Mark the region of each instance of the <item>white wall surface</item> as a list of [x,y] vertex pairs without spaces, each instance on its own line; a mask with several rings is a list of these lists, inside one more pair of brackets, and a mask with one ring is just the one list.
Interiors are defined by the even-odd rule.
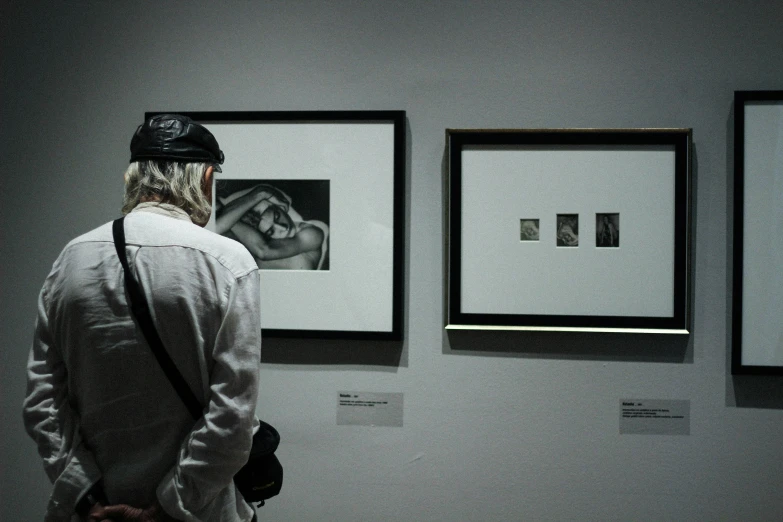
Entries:
[[[259,413],[282,431],[286,481],[283,493],[260,511],[262,520],[319,521],[478,521],[779,520],[783,509],[783,379],[730,377],[729,370],[731,156],[734,89],[783,89],[783,8],[779,0],[535,1],[295,1],[4,2],[0,8],[0,228],[1,282],[0,420],[0,521],[40,521],[50,491],[33,443],[23,432],[20,413],[37,293],[59,250],[74,236],[118,216],[130,137],[146,111],[403,109],[409,118],[405,343],[267,341]],[[518,127],[693,127],[694,146],[693,324],[691,337],[535,333],[493,334],[443,331],[443,168],[445,128],[513,128]],[[690,436],[619,436],[618,399],[631,398],[691,400]],[[405,393],[404,428],[336,426],[337,390]]]

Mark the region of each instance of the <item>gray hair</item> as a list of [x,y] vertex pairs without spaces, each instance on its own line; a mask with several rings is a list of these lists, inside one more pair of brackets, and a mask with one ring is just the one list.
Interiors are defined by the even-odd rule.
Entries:
[[210,163],[162,161],[141,160],[130,164],[125,172],[125,190],[122,211],[126,215],[141,202],[145,200],[159,200],[164,203],[173,204],[188,213],[194,223],[204,226],[211,216],[211,202],[205,195],[203,189],[203,176]]

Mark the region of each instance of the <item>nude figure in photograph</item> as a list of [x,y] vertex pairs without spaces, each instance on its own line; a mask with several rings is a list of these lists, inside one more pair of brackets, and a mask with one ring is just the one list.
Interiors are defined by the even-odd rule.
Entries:
[[539,219],[520,219],[520,241],[539,241]]
[[557,246],[576,247],[579,245],[579,241],[578,214],[557,214],[557,223],[556,242]]
[[251,187],[227,193],[218,189],[216,201],[216,232],[239,241],[253,254],[260,269],[309,270],[323,270],[327,256],[329,233],[329,227],[324,221],[313,219],[306,219],[294,208],[292,198],[284,191],[268,183],[259,183]]

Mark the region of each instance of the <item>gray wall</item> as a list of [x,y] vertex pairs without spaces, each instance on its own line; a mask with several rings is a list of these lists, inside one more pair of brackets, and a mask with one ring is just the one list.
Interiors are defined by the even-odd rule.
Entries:
[[[285,438],[280,453],[287,471],[284,493],[261,511],[265,518],[279,520],[772,520],[783,510],[782,380],[733,378],[728,374],[732,99],[734,89],[783,89],[783,9],[779,1],[519,1],[97,2],[5,2],[0,9],[0,153],[2,289],[0,520],[39,520],[50,490],[34,447],[21,428],[20,410],[37,293],[57,253],[69,239],[118,215],[130,135],[147,110],[249,110],[404,109],[409,117],[409,196],[407,202],[406,339],[403,345],[327,342],[267,342],[259,414],[280,428]],[[693,127],[694,142],[693,329],[687,341],[663,336],[548,334],[445,335],[442,324],[444,128],[578,127]],[[619,436],[618,398],[690,399],[692,411],[691,436]],[[335,423],[336,391],[343,390],[404,392],[404,428],[343,427]]]

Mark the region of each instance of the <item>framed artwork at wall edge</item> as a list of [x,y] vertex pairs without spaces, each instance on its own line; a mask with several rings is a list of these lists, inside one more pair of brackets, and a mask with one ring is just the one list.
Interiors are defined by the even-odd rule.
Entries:
[[[182,112],[212,131],[226,156],[221,173],[216,173],[213,194],[213,214],[207,228],[243,243],[254,256],[261,271],[261,323],[266,337],[326,338],[400,341],[403,328],[403,272],[406,127],[405,111],[291,111]],[[162,113],[149,111],[144,117]]]
[[779,228],[783,218],[783,90],[773,91],[736,91],[734,97],[734,202],[733,235],[732,348],[731,374],[752,374],[783,375],[783,322],[780,315],[783,308],[783,244]]
[[536,330],[689,334],[690,199],[691,129],[446,129],[448,166],[447,243],[448,260],[446,330]]

